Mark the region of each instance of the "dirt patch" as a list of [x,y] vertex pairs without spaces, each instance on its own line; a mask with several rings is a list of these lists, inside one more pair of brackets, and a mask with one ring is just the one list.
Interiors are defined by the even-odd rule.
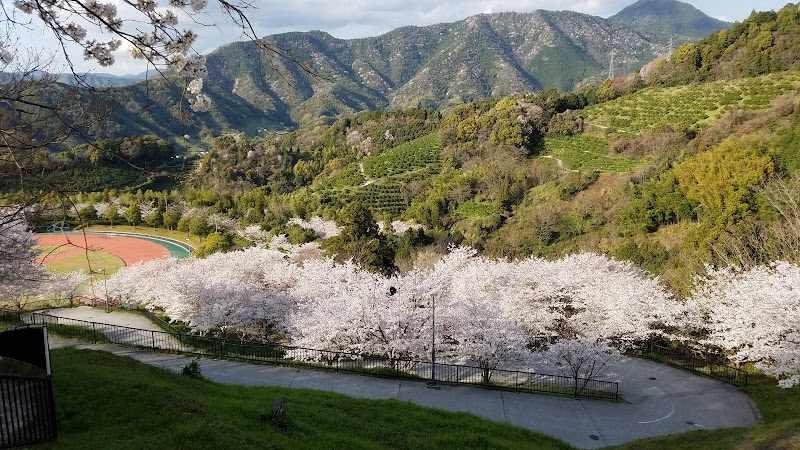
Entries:
[[66,248],[69,250],[52,252],[44,256],[41,262],[46,264],[59,261],[87,251],[101,251],[115,255],[122,259],[126,266],[155,259],[169,258],[170,254],[166,248],[150,241],[122,236],[84,234],[64,234],[42,235],[35,236],[40,246]]

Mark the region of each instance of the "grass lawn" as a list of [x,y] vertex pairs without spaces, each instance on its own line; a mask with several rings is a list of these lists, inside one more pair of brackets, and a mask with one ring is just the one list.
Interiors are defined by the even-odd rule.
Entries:
[[[117,256],[110,253],[99,250],[91,250],[87,252],[83,252],[55,261],[48,262],[44,265],[48,271],[52,273],[61,274],[81,270],[88,273],[90,265],[93,270],[105,269],[107,276],[112,275],[121,268],[125,266],[124,261]],[[73,248],[66,246],[57,247],[43,246],[37,246],[37,249],[41,250],[41,255],[45,255],[50,258]],[[102,282],[102,273],[99,278]],[[95,281],[99,276],[95,275]]]
[[[394,400],[372,400],[356,399],[337,394],[306,390],[226,385],[187,377],[143,364],[133,359],[102,352],[64,348],[51,351],[60,439],[39,448],[170,448],[174,449],[229,448],[311,448],[315,449],[424,448],[472,449],[476,448],[543,449],[572,447],[554,438],[513,426],[481,419],[470,414],[441,411]],[[278,397],[286,397],[285,425],[281,429],[262,423],[259,416],[270,412],[273,402]]]

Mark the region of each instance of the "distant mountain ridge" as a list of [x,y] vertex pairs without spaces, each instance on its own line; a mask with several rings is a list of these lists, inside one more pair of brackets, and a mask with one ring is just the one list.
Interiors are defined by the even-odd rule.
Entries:
[[124,86],[136,83],[147,79],[157,74],[156,70],[152,69],[138,74],[117,75],[105,73],[97,73],[91,72],[84,74],[62,73],[57,75],[57,81],[63,83],[72,85],[79,84],[83,84],[96,87],[105,87]]
[[[134,86],[132,92],[121,91],[126,110],[115,113],[120,126],[101,131],[117,135],[135,121],[139,134],[150,127],[140,112],[160,106],[172,111],[172,120],[158,119],[151,129],[159,135],[170,131],[173,122],[181,125],[171,134],[196,136],[205,130],[235,130],[255,134],[264,130],[286,130],[318,123],[328,123],[337,117],[365,110],[415,107],[446,108],[483,98],[500,97],[552,88],[567,92],[586,82],[601,82],[607,75],[613,49],[616,75],[635,71],[668,49],[670,35],[644,33],[622,23],[619,18],[609,19],[568,11],[537,11],[524,13],[513,12],[475,15],[457,22],[420,27],[411,26],[399,28],[377,37],[343,40],[321,31],[284,33],[265,37],[266,42],[287,49],[316,75],[310,75],[288,60],[275,61],[262,54],[253,42],[237,42],[218,48],[207,56],[209,75],[204,87],[215,103],[210,114],[198,114],[187,123],[169,102],[180,101],[180,92],[160,92],[158,82],[147,90]],[[656,16],[670,10],[685,11],[684,4],[671,0],[642,0],[638,7],[624,15],[624,20]],[[692,26],[675,19],[681,30]],[[676,8],[654,8],[671,4]]]
[[628,25],[635,30],[645,33],[654,33],[677,36],[679,39],[686,38],[693,40],[699,40],[719,30],[730,28],[733,24],[709,16],[693,6],[687,3],[671,0],[639,0],[610,18]]

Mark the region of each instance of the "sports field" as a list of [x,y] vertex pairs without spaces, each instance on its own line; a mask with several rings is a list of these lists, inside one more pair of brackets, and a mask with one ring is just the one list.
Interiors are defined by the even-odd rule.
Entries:
[[149,240],[117,235],[109,235],[74,233],[61,233],[36,235],[41,253],[39,259],[51,272],[64,273],[82,269],[88,273],[99,272],[105,270],[106,275],[111,275],[120,268],[140,262],[170,257],[170,251],[165,247]]

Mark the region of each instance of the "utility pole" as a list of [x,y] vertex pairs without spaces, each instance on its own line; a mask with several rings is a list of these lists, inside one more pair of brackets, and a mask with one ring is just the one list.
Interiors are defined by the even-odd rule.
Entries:
[[674,43],[674,36],[671,36],[668,50],[667,59],[670,60],[671,60],[671,54],[673,53]]
[[107,276],[106,269],[104,268],[100,268],[102,269],[98,269],[103,273],[104,279],[105,300],[106,308],[106,313],[110,312],[109,301],[107,285]]
[[610,61],[608,77],[610,79],[614,79],[615,77],[614,58],[615,54],[615,50],[613,48],[611,51],[610,57]]

